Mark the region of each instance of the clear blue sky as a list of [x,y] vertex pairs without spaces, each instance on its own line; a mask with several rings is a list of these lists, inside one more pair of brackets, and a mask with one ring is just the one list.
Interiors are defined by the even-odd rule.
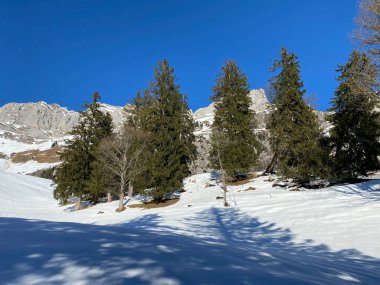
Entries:
[[133,98],[137,90],[145,88],[153,75],[153,68],[159,60],[166,58],[175,69],[182,92],[188,95],[190,108],[194,109],[208,105],[214,80],[225,60],[233,58],[248,76],[251,88],[268,88],[269,69],[274,59],[278,58],[281,46],[298,54],[306,90],[317,99],[318,108],[323,110],[327,108],[336,86],[336,65],[345,63],[354,45],[350,35],[353,28],[357,5],[357,0],[249,0],[245,1],[147,0],[128,1],[124,0],[61,0],[36,0],[30,1],[0,0],[0,105],[10,102],[46,101],[78,110],[85,100],[90,101],[92,91],[99,90],[103,102],[121,106]]

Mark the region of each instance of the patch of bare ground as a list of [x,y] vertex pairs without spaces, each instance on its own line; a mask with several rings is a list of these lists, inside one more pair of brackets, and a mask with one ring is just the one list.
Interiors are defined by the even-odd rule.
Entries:
[[33,160],[39,163],[53,163],[60,162],[60,157],[59,152],[62,151],[62,147],[58,146],[45,150],[30,150],[22,152],[12,154],[11,159],[13,163],[24,163],[28,161]]
[[129,208],[141,208],[145,209],[160,208],[170,206],[178,202],[179,200],[179,198],[174,198],[176,199],[165,200],[162,202],[150,202],[142,204],[137,204],[126,206]]
[[7,157],[4,153],[0,152],[0,159],[7,159]]
[[258,177],[257,176],[253,174],[250,174],[252,175],[248,175],[246,178],[239,180],[237,180],[227,181],[227,186],[238,186],[243,185],[254,181],[251,180]]
[[33,137],[27,135],[21,134],[17,134],[10,132],[5,131],[1,136],[2,137],[6,139],[8,139],[25,143],[31,144],[36,141],[35,140]]
[[127,209],[126,208],[126,207],[121,208],[123,209],[116,208],[116,210],[114,211],[118,212],[122,212]]

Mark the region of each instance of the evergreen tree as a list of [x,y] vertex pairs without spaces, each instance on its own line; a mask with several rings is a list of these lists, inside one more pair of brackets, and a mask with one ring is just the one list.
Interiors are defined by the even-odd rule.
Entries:
[[271,87],[274,109],[270,115],[268,127],[271,134],[270,142],[272,150],[277,158],[277,168],[280,174],[285,178],[291,178],[303,184],[320,175],[324,172],[323,157],[323,150],[321,146],[321,136],[317,119],[311,107],[306,104],[303,98],[305,92],[300,75],[300,67],[295,53],[288,53],[284,47],[281,51],[281,56],[280,60],[276,61],[273,66],[273,72],[279,71],[271,80]]
[[80,113],[80,119],[78,125],[68,134],[72,135],[72,139],[67,140],[65,149],[61,154],[62,164],[58,167],[55,181],[57,185],[53,195],[62,203],[67,203],[69,198],[73,196],[78,198],[77,208],[80,208],[80,201],[85,198],[95,202],[98,197],[97,190],[93,193],[91,188],[88,187],[93,167],[96,160],[95,153],[95,149],[101,140],[112,133],[112,119],[108,112],[105,114],[100,111],[100,106],[99,102],[100,96],[98,92],[93,93],[93,102],[90,104],[85,104],[86,110]]
[[220,169],[222,164],[227,175],[236,178],[236,176],[248,172],[254,165],[258,157],[259,143],[254,133],[256,125],[255,116],[254,112],[250,108],[252,102],[249,93],[249,86],[247,82],[247,78],[233,61],[227,61],[216,81],[216,85],[213,89],[214,94],[211,98],[215,104],[215,114],[213,126],[212,143],[212,149],[210,153],[210,161],[215,169]]
[[366,54],[354,51],[351,55],[347,64],[339,67],[338,71],[340,74],[337,79],[340,83],[336,90],[330,111],[334,113],[328,118],[333,125],[330,135],[333,152],[333,159],[334,171],[337,176],[343,178],[355,178],[359,175],[367,175],[368,171],[379,169],[379,162],[377,157],[380,149],[379,140],[379,113],[374,109],[378,103],[378,96],[375,90],[377,86],[377,69]]
[[[101,198],[105,196],[112,191],[115,185],[114,184],[115,178],[106,166],[102,158],[103,153],[99,150],[98,146],[93,153],[94,157],[95,158],[91,164],[91,173],[89,178],[86,182],[86,189],[90,194],[90,200],[95,203]],[[102,145],[102,142],[98,143]]]
[[148,89],[146,89],[142,96],[140,91],[137,93],[132,103],[133,107],[132,112],[132,116],[128,117],[127,125],[143,133],[146,137],[146,141],[150,142],[145,146],[145,150],[142,155],[146,156],[143,159],[145,162],[143,166],[143,170],[135,177],[134,182],[134,188],[136,192],[142,192],[146,189],[154,187],[153,166],[153,159],[155,151],[155,144],[153,143],[154,135],[152,131],[155,125],[154,118],[154,114],[156,106],[156,101],[150,93]]
[[193,133],[195,126],[190,110],[187,104],[187,98],[181,93],[174,74],[174,69],[169,66],[168,62],[164,59],[155,70],[154,80],[151,84],[149,90],[145,91],[143,97],[137,96],[135,100],[142,104],[136,104],[136,116],[133,120],[147,132],[151,140],[151,158],[146,162],[147,166],[146,170],[140,177],[139,181],[149,173],[150,179],[150,188],[152,188],[152,195],[156,201],[162,201],[167,193],[179,190],[182,186],[183,179],[190,174],[189,165],[196,155],[196,148],[194,144],[195,137]]

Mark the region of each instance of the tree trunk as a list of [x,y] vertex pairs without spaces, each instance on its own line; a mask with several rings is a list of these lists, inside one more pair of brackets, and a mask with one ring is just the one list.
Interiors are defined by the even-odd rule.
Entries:
[[112,202],[112,197],[110,192],[108,192],[107,195],[107,200],[109,203]]
[[120,188],[119,193],[119,205],[118,210],[121,211],[124,209],[124,184],[125,186],[124,178],[121,178]]
[[274,173],[274,169],[277,163],[277,159],[278,155],[276,154],[275,154],[272,159],[270,163],[264,173],[265,174],[272,174]]
[[223,186],[222,186],[224,194],[224,206],[226,207],[230,206],[229,205],[227,201],[227,194],[228,190],[226,185],[226,181],[224,172],[223,171],[221,178],[222,178],[222,182]]
[[75,205],[75,210],[77,211],[81,209],[81,198],[78,198],[78,199]]
[[122,193],[120,193],[119,201],[119,205],[118,210],[121,211],[124,209],[124,192]]
[[128,186],[128,197],[132,197],[133,195],[133,193],[134,189],[132,184],[131,181],[129,181]]

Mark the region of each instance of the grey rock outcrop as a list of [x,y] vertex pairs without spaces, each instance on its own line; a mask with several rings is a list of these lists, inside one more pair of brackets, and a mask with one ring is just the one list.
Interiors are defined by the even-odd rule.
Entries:
[[78,123],[79,114],[73,111],[69,111],[65,108],[63,108],[56,104],[48,104],[44,102],[38,102],[36,103],[9,103],[0,108],[0,131],[2,131],[3,136],[20,140],[26,140],[31,138],[36,139],[42,139],[60,137],[64,135],[74,127]]
[[[79,118],[79,112],[67,110],[67,108],[54,104],[48,104],[44,102],[38,102],[36,103],[9,103],[0,108],[0,136],[10,139],[31,143],[35,140],[39,140],[63,137],[77,125]],[[101,110],[110,113],[113,119],[115,127],[118,128],[122,124],[124,113],[122,107],[113,106],[106,104],[101,104]]]

